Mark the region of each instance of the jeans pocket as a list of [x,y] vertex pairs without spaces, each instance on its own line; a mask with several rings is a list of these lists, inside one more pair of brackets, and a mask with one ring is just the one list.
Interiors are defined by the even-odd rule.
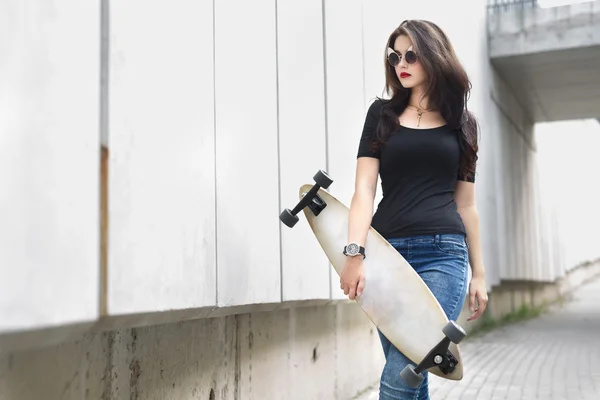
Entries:
[[447,254],[456,255],[464,255],[467,250],[467,246],[465,241],[463,240],[453,238],[451,239],[442,239],[436,243],[437,249],[442,252]]

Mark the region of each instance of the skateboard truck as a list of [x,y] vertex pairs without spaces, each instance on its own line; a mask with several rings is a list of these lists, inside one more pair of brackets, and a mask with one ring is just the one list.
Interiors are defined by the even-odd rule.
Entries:
[[407,365],[400,373],[401,378],[407,382],[411,387],[416,388],[424,379],[422,372],[434,367],[439,367],[442,373],[447,374],[452,373],[459,362],[449,350],[449,346],[451,342],[458,344],[466,336],[466,332],[457,324],[453,321],[449,321],[447,325],[442,330],[445,336],[437,345],[430,350],[430,351],[416,367],[411,364]]
[[279,219],[287,226],[291,228],[299,221],[297,214],[307,206],[312,212],[317,217],[321,211],[327,206],[326,202],[317,194],[320,188],[327,189],[333,181],[324,170],[320,170],[314,175],[313,179],[315,183],[308,193],[306,193],[293,210],[285,209],[280,215]]

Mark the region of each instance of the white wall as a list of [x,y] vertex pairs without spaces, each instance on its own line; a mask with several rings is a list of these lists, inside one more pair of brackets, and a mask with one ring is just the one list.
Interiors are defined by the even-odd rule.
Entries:
[[99,95],[99,21],[97,4],[72,0],[57,0],[51,4],[45,1],[4,1],[0,3],[0,155],[0,332],[15,331],[95,321],[98,317],[99,301],[99,133],[98,129]]
[[[363,37],[364,28],[363,14],[364,6],[361,0],[325,2],[326,66],[327,147],[328,157],[327,170],[334,181],[329,191],[349,207],[353,193],[357,150],[365,115],[370,102],[365,96],[364,56],[365,52]],[[346,299],[339,286],[339,276],[330,268],[332,299]]]
[[109,2],[109,115],[108,142],[110,151],[109,168],[109,201],[108,286],[107,308],[110,315],[128,314],[213,305],[216,297],[215,172],[215,147],[212,3],[189,0],[168,5],[155,1]]
[[[99,257],[99,191],[100,7],[64,0],[48,5],[40,0],[25,8],[19,1],[2,2],[4,35],[0,35],[2,103],[14,111],[1,119],[0,182],[8,194],[0,197],[2,214],[0,266],[4,279],[0,280],[0,331],[96,320],[100,303],[107,305],[107,318],[188,309],[217,310],[224,307],[273,304],[299,300],[343,298],[335,275],[303,219],[292,231],[278,222],[280,210],[297,204],[299,185],[310,182],[317,169],[326,169],[335,181],[329,190],[348,205],[352,196],[357,148],[367,106],[384,88],[382,49],[390,32],[405,18],[434,19],[449,35],[474,84],[470,104],[480,121],[482,135],[477,191],[485,262],[490,286],[504,279],[553,279],[578,262],[599,256],[592,248],[594,229],[570,236],[566,232],[580,232],[573,221],[571,198],[554,199],[556,182],[545,173],[554,166],[551,146],[546,144],[488,64],[484,1],[470,0],[460,8],[472,10],[468,29],[456,22],[455,4],[436,0],[411,4],[391,1],[222,1],[178,1],[168,5],[157,1],[110,2],[106,9],[108,44],[107,125],[103,142],[109,146],[109,240],[106,297],[101,297]],[[577,177],[564,186],[577,193],[579,210],[594,208],[597,194],[577,191],[594,179],[593,171],[580,167],[560,173]],[[573,149],[574,162],[582,160]]]
[[[291,208],[299,201],[298,190],[300,185],[312,182],[311,178],[318,169],[327,169],[328,160],[325,89],[323,10],[321,0],[307,0],[300,2],[277,2],[277,48],[278,130],[279,199],[277,208]],[[306,223],[299,223],[292,229],[281,226],[281,279],[282,301],[290,301],[313,299],[328,299],[330,295],[328,262]],[[257,150],[255,156],[262,157],[265,150]]]

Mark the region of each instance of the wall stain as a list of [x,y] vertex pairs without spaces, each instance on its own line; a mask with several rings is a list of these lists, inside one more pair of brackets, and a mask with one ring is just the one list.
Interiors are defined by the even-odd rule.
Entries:
[[133,359],[130,364],[129,369],[130,367],[130,400],[138,400],[139,398],[138,384],[139,378],[141,374],[141,369],[139,361],[137,359]]
[[234,321],[235,329],[233,337],[234,339],[234,345],[233,347],[235,352],[234,357],[235,362],[234,377],[234,399],[237,400],[241,398],[240,389],[241,370],[240,343],[240,328],[239,330],[240,318],[238,314],[233,316]]
[[131,331],[131,348],[132,360],[129,366],[130,372],[130,400],[139,400],[139,389],[138,385],[141,374],[141,368],[140,363],[135,354],[137,346],[137,329],[133,328]]
[[111,331],[103,335],[106,339],[106,363],[102,378],[103,386],[101,397],[102,400],[109,400],[114,397],[112,392],[113,378],[113,370],[114,366],[113,355],[115,340],[115,332]]

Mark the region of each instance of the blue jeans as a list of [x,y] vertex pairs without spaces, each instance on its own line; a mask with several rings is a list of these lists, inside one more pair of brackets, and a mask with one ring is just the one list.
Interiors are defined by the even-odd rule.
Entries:
[[[456,320],[459,316],[466,297],[468,274],[468,250],[466,241],[464,236],[459,234],[435,234],[437,235],[417,236],[402,238],[393,238],[388,240],[417,272],[427,285],[435,296],[449,319]],[[400,372],[410,362],[379,330],[379,335],[386,361],[381,375],[379,400],[402,400],[406,399],[423,400],[429,400],[428,382],[427,371],[424,372],[425,378],[419,387],[414,389],[407,385],[400,376]]]

